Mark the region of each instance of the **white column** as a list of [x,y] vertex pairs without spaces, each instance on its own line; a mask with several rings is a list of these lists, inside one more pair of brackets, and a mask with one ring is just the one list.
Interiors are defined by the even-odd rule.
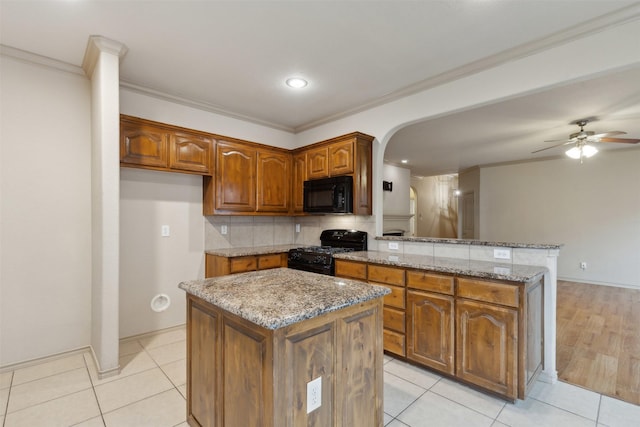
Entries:
[[91,345],[99,376],[104,377],[117,374],[119,370],[119,183],[119,60],[128,50],[123,44],[98,36],[90,36],[83,63],[83,69],[91,80],[92,174],[92,330]]
[[540,375],[540,380],[550,383],[554,383],[558,380],[558,375],[556,367],[556,331],[557,325],[556,321],[557,301],[557,259],[559,254],[559,250],[549,250],[546,260],[546,266],[549,271],[544,277],[544,360],[544,368]]

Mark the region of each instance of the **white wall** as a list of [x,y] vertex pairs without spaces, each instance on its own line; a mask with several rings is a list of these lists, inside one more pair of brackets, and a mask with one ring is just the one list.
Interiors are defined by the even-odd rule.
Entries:
[[[176,286],[180,281],[204,278],[204,220],[202,214],[202,177],[188,174],[168,173],[126,168],[121,168],[120,195],[120,337],[136,335],[185,323],[185,293]],[[171,301],[169,308],[161,312],[154,312],[150,306],[151,299],[158,294],[167,294]],[[161,237],[161,225],[169,225],[170,237]]]
[[384,214],[399,215],[405,215],[409,214],[409,202],[410,196],[409,192],[410,182],[410,170],[408,169],[386,164],[383,166],[383,180],[393,182],[392,192],[383,191],[383,204]]
[[[481,240],[564,244],[558,260],[558,278],[593,283],[627,286],[640,288],[640,166],[640,150],[635,148],[610,152],[602,151],[582,164],[570,158],[481,168],[480,235]],[[587,270],[581,270],[578,266],[581,261],[587,262]]]
[[91,173],[90,82],[85,76],[44,67],[3,56],[0,65],[0,96],[2,120],[0,124],[1,163],[0,340],[0,366],[45,356],[89,345],[91,324]]

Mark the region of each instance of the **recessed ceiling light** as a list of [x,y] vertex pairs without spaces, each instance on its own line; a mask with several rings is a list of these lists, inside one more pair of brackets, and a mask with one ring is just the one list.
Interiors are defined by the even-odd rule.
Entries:
[[293,78],[288,78],[286,81],[287,86],[298,89],[306,87],[309,83],[307,81],[301,78],[297,77],[291,77]]
[[409,162],[407,161],[409,160],[403,159],[402,158],[401,163],[405,164]]

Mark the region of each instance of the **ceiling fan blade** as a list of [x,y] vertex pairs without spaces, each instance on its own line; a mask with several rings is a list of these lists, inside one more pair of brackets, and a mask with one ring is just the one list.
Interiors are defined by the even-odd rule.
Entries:
[[600,142],[606,142],[623,143],[636,144],[640,142],[640,139],[622,138],[610,138],[606,137],[604,138],[600,138]]
[[[567,141],[560,144],[558,144],[548,147],[537,150],[532,152],[532,154],[533,154],[550,149],[565,145],[573,144],[575,142],[571,141]],[[549,141],[544,141],[547,142],[551,142]]]
[[612,132],[607,132],[590,136],[590,138],[600,138],[609,137],[613,136],[626,134],[626,132],[618,131],[610,131]]
[[563,141],[568,143],[572,142],[571,143],[575,141],[572,139],[566,140],[568,139],[557,139],[555,140],[546,140],[543,142],[559,142]]

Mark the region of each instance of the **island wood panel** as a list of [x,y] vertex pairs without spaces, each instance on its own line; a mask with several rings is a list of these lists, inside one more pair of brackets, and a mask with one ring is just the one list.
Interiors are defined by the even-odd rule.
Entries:
[[219,373],[221,372],[220,345],[221,328],[218,313],[209,309],[203,305],[190,301],[187,305],[187,321],[190,326],[187,330],[187,395],[192,397],[187,400],[188,423],[192,426],[212,427],[222,425],[221,396]]
[[[202,398],[192,393],[220,389],[220,394],[208,408],[214,413],[196,415],[191,412],[194,405],[189,403],[188,421],[191,426],[235,427],[240,426],[280,427],[332,426],[341,427],[383,427],[383,409],[382,298],[371,300],[274,330],[265,329],[191,295],[187,295],[188,306],[187,401],[193,401]],[[322,375],[322,406],[311,413],[306,414],[306,383]],[[215,371],[197,371],[204,364],[192,363],[193,358],[208,359],[211,355],[202,356],[193,353],[202,349],[224,355],[205,367],[213,366]],[[196,335],[201,341],[212,340],[217,344],[201,343],[198,347],[191,344]],[[193,315],[194,305],[206,307],[202,315]],[[211,328],[214,323],[218,326],[208,335],[198,334],[199,330]],[[205,420],[214,424],[201,424],[199,420]],[[216,315],[215,323],[208,318]],[[225,413],[220,414],[221,403]],[[208,395],[202,399],[208,400],[212,396]]]
[[526,396],[543,368],[544,356],[544,339],[543,335],[544,319],[544,288],[541,280],[528,288],[524,298],[521,316],[526,320],[526,325],[520,324],[519,336],[523,337],[519,351],[521,356],[519,363],[523,368],[519,370],[520,376],[518,380],[519,388],[518,392],[519,396]]
[[407,324],[410,329],[407,334],[407,358],[451,375],[455,373],[454,356],[455,341],[454,312],[454,297],[445,295],[409,290],[407,294]]

